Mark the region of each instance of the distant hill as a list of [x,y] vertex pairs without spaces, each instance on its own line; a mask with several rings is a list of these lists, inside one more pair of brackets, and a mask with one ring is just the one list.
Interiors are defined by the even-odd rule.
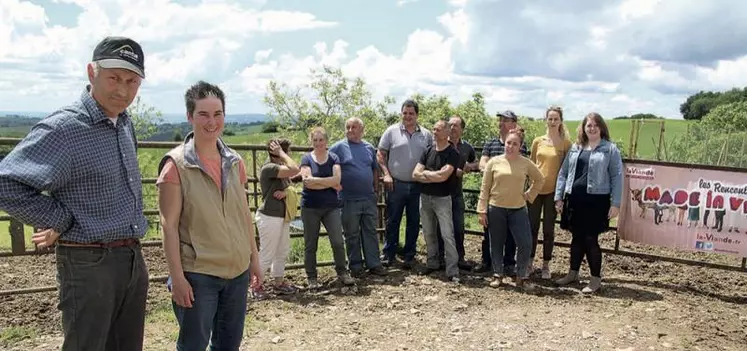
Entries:
[[[23,138],[35,124],[48,115],[47,113],[31,112],[0,111],[0,137]],[[162,114],[163,122],[157,126],[156,133],[148,138],[141,140],[156,141],[174,141],[175,138],[185,135],[191,130],[191,125],[187,123],[186,116],[179,114]],[[226,116],[225,128],[228,134],[242,131],[249,127],[263,124],[268,120],[267,116],[262,114],[230,114]]]
[[[243,114],[226,114],[226,123],[230,123],[247,124],[255,122],[265,122],[269,120],[268,116],[264,114],[250,113]],[[48,116],[50,112],[22,111],[4,111],[0,110],[0,118],[5,117],[32,119],[37,119],[29,124],[32,125],[42,118]],[[186,118],[185,114],[173,113],[162,113],[163,123],[169,124],[186,122]]]

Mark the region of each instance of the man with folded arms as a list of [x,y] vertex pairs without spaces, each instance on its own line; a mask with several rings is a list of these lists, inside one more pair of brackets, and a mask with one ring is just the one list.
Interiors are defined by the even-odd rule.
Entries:
[[139,241],[145,234],[148,224],[143,212],[141,180],[136,151],[137,142],[132,120],[126,109],[136,96],[144,76],[144,56],[140,45],[131,39],[122,37],[106,37],[95,47],[91,64],[86,65],[89,83],[79,98],[70,105],[60,109],[36,124],[29,133],[0,164],[0,209],[27,224],[43,230],[33,235],[32,240],[40,248],[50,247],[57,242],[56,257],[64,338],[62,350],[142,350],[145,309],[148,287],[148,276]]
[[458,263],[459,257],[455,243],[453,227],[452,210],[452,196],[457,186],[456,170],[459,162],[459,154],[455,147],[449,142],[449,131],[445,121],[437,121],[433,128],[434,144],[428,148],[413,171],[413,179],[423,184],[420,202],[420,214],[422,221],[423,234],[426,240],[427,258],[427,265],[423,273],[428,274],[439,269],[439,255],[437,226],[441,228],[441,236],[444,243],[445,259],[445,267],[447,276],[452,282],[459,283],[459,272]]

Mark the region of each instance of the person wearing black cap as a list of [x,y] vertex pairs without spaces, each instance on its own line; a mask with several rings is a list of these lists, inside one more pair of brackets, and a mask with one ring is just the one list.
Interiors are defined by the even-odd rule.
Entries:
[[133,124],[126,109],[133,101],[145,76],[143,51],[138,43],[125,37],[107,37],[97,45],[87,69],[89,84],[78,99],[70,105],[56,111],[36,124],[29,133],[0,163],[0,209],[28,225],[43,229],[32,236],[32,241],[40,248],[49,248],[56,245],[56,257],[64,339],[62,350],[142,350],[146,301],[148,288],[148,275],[139,240],[145,235],[149,223],[143,213],[141,177],[137,160],[137,141]]
[[[479,168],[481,172],[484,171],[485,166],[492,157],[503,155],[505,152],[505,141],[509,132],[517,127],[518,117],[512,110],[507,110],[496,114],[499,119],[499,135],[485,143],[482,151],[482,155],[479,162]],[[504,248],[504,256],[503,263],[506,275],[513,275],[515,270],[516,262],[515,258],[516,254],[516,245],[512,235],[508,234]],[[485,226],[482,244],[482,263],[473,270],[478,273],[482,273],[491,272],[491,260],[489,236],[489,231]],[[528,158],[529,152],[526,144],[523,140],[520,149],[520,154]]]

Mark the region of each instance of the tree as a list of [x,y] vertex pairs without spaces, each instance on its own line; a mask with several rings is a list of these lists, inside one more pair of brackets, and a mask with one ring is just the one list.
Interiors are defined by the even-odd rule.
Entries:
[[430,129],[437,120],[442,119],[447,119],[452,116],[461,116],[465,121],[466,127],[463,138],[475,146],[482,146],[483,143],[498,134],[497,119],[489,115],[486,109],[483,95],[479,93],[474,93],[471,99],[463,102],[454,107],[446,95],[434,95],[426,97],[421,94],[415,94],[410,98],[417,102],[420,110],[418,120],[420,124]]
[[741,101],[716,106],[701,120],[689,125],[685,136],[676,139],[667,147],[668,160],[673,161],[687,163],[741,167],[747,166],[747,101]]
[[263,100],[269,109],[268,116],[280,125],[280,130],[299,130],[306,131],[314,126],[322,126],[327,130],[330,140],[340,139],[344,134],[344,122],[347,118],[356,116],[364,121],[367,141],[374,143],[378,142],[378,138],[386,127],[391,115],[388,111],[389,104],[394,103],[394,99],[387,96],[381,101],[374,101],[372,95],[362,78],[351,79],[345,76],[340,68],[335,68],[328,66],[324,66],[319,70],[310,71],[311,84],[295,87],[290,87],[284,83],[272,81],[268,84],[268,91]]
[[280,126],[277,121],[272,120],[267,122],[262,125],[262,133],[277,133]]
[[680,105],[680,111],[684,119],[689,120],[700,120],[707,115],[710,111],[718,106],[735,102],[743,101],[747,101],[747,87],[742,89],[736,88],[723,92],[701,91],[688,97],[684,103]]
[[725,133],[747,131],[747,100],[738,102],[719,105],[713,109],[702,119],[701,123],[707,131]]
[[141,101],[141,97],[139,95],[127,110],[129,115],[131,116],[138,139],[144,140],[156,133],[158,130],[157,125],[163,122],[162,113],[151,106],[148,106]]

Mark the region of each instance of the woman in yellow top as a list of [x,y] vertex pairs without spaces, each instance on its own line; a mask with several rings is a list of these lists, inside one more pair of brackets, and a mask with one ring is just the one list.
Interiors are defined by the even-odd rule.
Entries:
[[[537,165],[545,178],[544,184],[534,202],[528,206],[532,237],[531,262],[534,263],[538,241],[540,218],[542,216],[543,240],[543,262],[541,270],[541,277],[546,280],[551,278],[549,263],[552,258],[552,253],[554,245],[554,232],[557,213],[555,209],[554,196],[557,176],[564,159],[571,145],[567,130],[563,122],[563,112],[560,107],[552,106],[546,112],[545,120],[547,126],[545,135],[539,136],[532,141],[530,159]],[[534,271],[533,263],[529,273]]]
[[[533,162],[520,154],[520,149],[523,142],[523,137],[517,130],[511,130],[505,139],[505,154],[491,158],[485,166],[477,210],[481,226],[489,228],[491,257],[494,280],[490,283],[490,287],[498,287],[502,285],[503,279],[503,257],[504,247],[509,230],[515,241],[518,249],[517,258],[517,270],[516,283],[517,287],[532,288],[528,283],[527,267],[530,262],[531,236],[529,219],[526,204],[533,202],[544,182],[544,176]],[[525,193],[523,189],[528,176],[531,181],[531,186]]]

